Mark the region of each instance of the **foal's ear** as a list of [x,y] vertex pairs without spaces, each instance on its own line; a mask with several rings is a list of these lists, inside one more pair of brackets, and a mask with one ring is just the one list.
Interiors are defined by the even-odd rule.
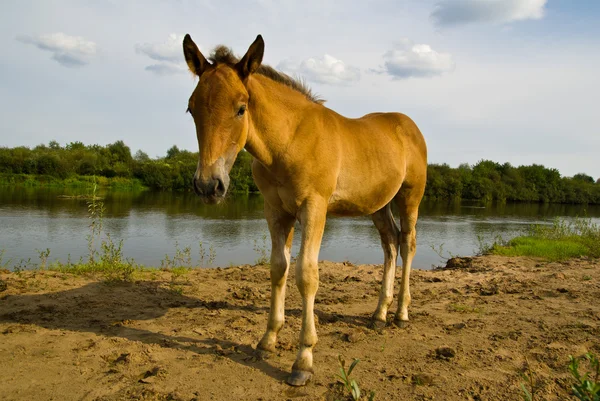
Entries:
[[248,50],[241,60],[236,64],[236,68],[238,71],[242,79],[246,79],[249,75],[255,72],[260,66],[263,58],[264,50],[264,42],[262,36],[258,35],[254,42],[250,46]]
[[183,50],[186,62],[191,72],[199,76],[207,69],[210,65],[200,51],[197,46],[194,42],[189,34],[186,34],[183,40]]

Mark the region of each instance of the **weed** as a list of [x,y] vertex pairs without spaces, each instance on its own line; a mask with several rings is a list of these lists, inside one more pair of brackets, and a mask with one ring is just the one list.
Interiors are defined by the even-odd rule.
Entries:
[[[340,372],[338,375],[339,380],[344,386],[346,390],[351,394],[352,400],[356,401],[361,398],[361,391],[358,384],[355,380],[350,378],[351,373],[360,360],[355,358],[346,372],[345,365],[345,361],[341,355],[338,355],[338,357],[340,368]],[[371,391],[367,399],[370,401],[374,400],[375,393]]]
[[582,279],[584,280],[582,281],[587,281],[592,280],[592,277],[588,275],[584,275]]
[[47,262],[50,254],[50,250],[51,249],[47,248],[44,250],[35,249],[38,254],[40,261],[39,269],[45,270],[47,266]]
[[267,235],[263,233],[262,238],[262,244],[259,245],[257,240],[255,238],[254,241],[254,245],[253,249],[257,252],[259,256],[258,257],[255,261],[256,266],[257,265],[264,265],[269,263],[267,245]]
[[507,246],[508,240],[505,239],[499,234],[496,235],[491,242],[486,241],[484,236],[481,234],[477,234],[478,248],[477,255],[486,255],[492,253],[496,249],[503,246]]
[[204,248],[203,243],[201,240],[199,243],[199,264],[200,266],[204,266],[204,262],[206,258],[206,252]]
[[[572,386],[573,394],[581,401],[600,401],[600,362],[596,356],[590,353],[586,353],[583,357],[575,358],[573,356],[569,356],[570,362],[568,368],[575,382]],[[587,372],[582,376],[579,371],[579,365],[580,361],[587,361],[588,366],[591,368],[591,372]]]
[[94,180],[91,199],[88,203],[88,216],[91,221],[89,226],[90,232],[87,237],[88,245],[88,261],[90,264],[94,264],[97,253],[95,242],[100,235],[102,231],[103,215],[105,210],[103,201],[97,201],[96,192],[97,186]]
[[164,258],[161,262],[161,269],[170,269],[178,267],[192,268],[191,253],[191,249],[190,245],[180,250],[177,240],[175,246],[175,255],[171,258],[167,253]]
[[104,274],[106,280],[111,281],[131,281],[136,268],[133,260],[123,260],[123,254],[122,250],[123,242],[122,238],[116,245],[113,241],[108,232],[106,235],[106,240],[103,240],[101,246],[102,252],[100,256],[100,269]]
[[430,245],[431,249],[439,256],[442,262],[443,262],[449,259],[459,256],[451,253],[452,252],[446,251],[446,255],[444,255],[444,243],[442,243],[436,249],[436,246],[432,244],[433,245]]
[[209,251],[209,257],[208,261],[209,265],[212,265],[214,262],[216,258],[216,251],[212,244],[211,246],[210,244]]
[[29,267],[31,263],[31,258],[27,258],[29,259],[21,259],[18,263],[13,266],[13,270],[19,277],[23,271],[27,269],[28,265]]
[[208,258],[202,241],[200,241],[199,244],[199,257],[200,255],[199,264],[201,266],[209,266],[213,264],[216,257],[216,251],[212,244],[209,248]]
[[[526,364],[526,372],[520,372],[520,376],[525,381],[520,383],[520,386],[523,392],[523,397],[524,401],[535,401],[535,392],[536,388],[534,384],[534,376],[532,371],[531,366],[527,358],[525,358]],[[529,391],[526,386],[526,385],[529,385]]]
[[0,252],[0,269],[8,269],[8,268],[12,262],[12,258],[5,261],[4,260],[5,249],[1,249]]

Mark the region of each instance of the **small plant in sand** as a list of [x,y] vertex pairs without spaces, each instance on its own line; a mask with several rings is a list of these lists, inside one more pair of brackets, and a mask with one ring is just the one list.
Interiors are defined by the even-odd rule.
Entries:
[[255,264],[259,265],[262,264],[267,264],[269,263],[268,254],[267,239],[267,235],[263,233],[262,238],[262,244],[258,244],[258,242],[255,238],[254,242],[254,246],[253,248],[258,254],[258,258],[255,260]]
[[0,268],[3,269],[8,269],[12,261],[12,259],[4,260],[5,249],[1,249],[0,252]]
[[213,264],[216,257],[216,251],[213,245],[210,245],[208,254],[208,258],[202,241],[200,241],[199,244],[199,266],[201,267],[205,266],[209,266]]
[[478,248],[476,254],[479,255],[486,255],[492,253],[494,249],[498,247],[507,246],[508,241],[499,234],[495,235],[491,242],[487,241],[482,234],[477,234]]
[[131,281],[133,277],[133,274],[136,269],[136,266],[133,260],[123,258],[123,251],[122,253],[123,242],[122,238],[117,244],[113,241],[109,233],[106,233],[106,239],[101,242],[102,253],[100,255],[100,269],[104,274],[106,280],[111,281]]
[[45,248],[47,249],[43,250],[36,249],[37,252],[40,260],[39,269],[45,270],[47,266],[47,262],[50,254],[50,248]]
[[444,250],[444,242],[437,247],[431,243],[430,247],[440,258],[443,262],[449,259],[457,257],[459,255],[454,254],[449,251]]
[[[596,356],[591,353],[588,353],[579,358],[574,358],[573,356],[569,356],[570,362],[568,368],[574,380],[574,384],[572,384],[572,389],[573,393],[578,400],[583,401],[600,401],[600,362]],[[579,371],[580,361],[585,361],[591,371],[586,372],[582,375]]]
[[[101,239],[103,228],[103,218],[105,210],[103,202],[99,200],[96,194],[97,187],[94,180],[92,190],[92,194],[88,203],[88,216],[91,221],[89,225],[90,232],[87,236],[88,248],[88,259],[85,263],[82,256],[77,263],[72,263],[70,255],[66,264],[58,262],[51,265],[50,268],[58,271],[77,274],[96,273],[102,273],[107,281],[132,281],[134,271],[138,268],[133,260],[123,258],[123,240],[115,242],[108,232],[105,238]],[[41,262],[40,267],[44,268],[47,264],[47,259],[50,253],[49,248],[44,251],[38,251]],[[100,253],[97,247],[100,240]]]
[[534,375],[529,362],[525,357],[526,365],[526,372],[520,372],[520,376],[524,381],[519,384],[523,392],[523,397],[524,401],[535,401],[536,387],[534,381]]
[[191,247],[188,246],[180,250],[179,243],[176,240],[175,247],[175,255],[171,258],[167,253],[164,258],[161,262],[161,269],[171,269],[175,268],[192,269]]
[[105,210],[104,203],[101,201],[97,201],[96,193],[97,187],[94,181],[92,189],[92,194],[91,199],[88,203],[88,216],[91,221],[89,226],[90,232],[87,237],[88,245],[88,263],[94,265],[98,253],[96,249],[95,242],[100,236],[102,231],[103,217]]
[[[353,370],[360,361],[360,360],[355,358],[346,371],[345,365],[345,361],[341,355],[338,355],[338,359],[340,367],[338,378],[339,381],[349,393],[353,401],[361,400],[361,391],[358,384],[356,380],[349,378]],[[370,401],[374,400],[375,392],[371,391],[368,396],[366,400]]]

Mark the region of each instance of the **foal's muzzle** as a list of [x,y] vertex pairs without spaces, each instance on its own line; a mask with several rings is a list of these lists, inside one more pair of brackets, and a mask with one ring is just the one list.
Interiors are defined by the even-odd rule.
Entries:
[[223,199],[227,191],[227,185],[222,178],[218,177],[210,177],[207,179],[203,179],[194,177],[193,182],[193,187],[196,194],[202,198],[210,203],[216,203]]

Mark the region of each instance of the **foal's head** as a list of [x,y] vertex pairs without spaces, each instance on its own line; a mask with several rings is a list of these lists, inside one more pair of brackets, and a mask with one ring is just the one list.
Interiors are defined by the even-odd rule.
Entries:
[[261,64],[264,50],[264,42],[260,34],[240,61],[233,65],[225,63],[209,63],[188,34],[183,41],[184,56],[191,72],[199,77],[198,83],[189,100],[188,111],[194,119],[199,147],[199,160],[193,180],[194,192],[210,203],[217,203],[223,199],[229,186],[229,173],[238,154],[246,144],[249,129],[248,104],[249,96],[246,86],[249,76],[257,70]]

